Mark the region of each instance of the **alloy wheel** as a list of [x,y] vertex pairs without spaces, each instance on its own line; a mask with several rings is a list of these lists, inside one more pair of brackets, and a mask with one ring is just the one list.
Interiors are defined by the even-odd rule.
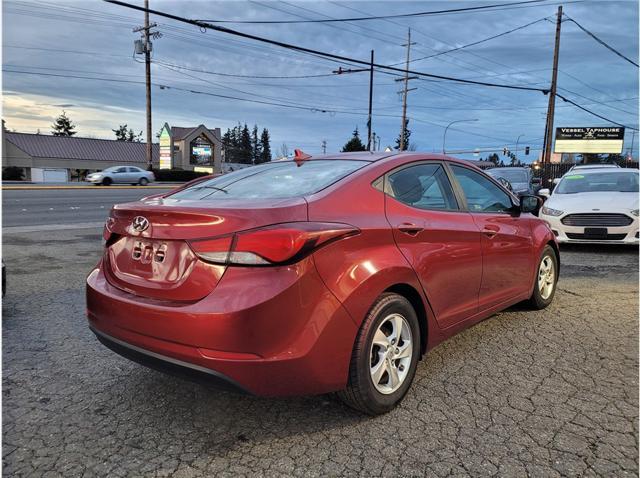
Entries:
[[539,267],[538,276],[538,286],[540,295],[544,300],[548,299],[551,295],[555,286],[555,268],[553,260],[550,256],[546,255],[542,260]]
[[413,339],[411,329],[408,322],[402,315],[395,313],[388,316],[381,322],[374,335],[370,352],[370,374],[372,382],[377,391],[383,394],[390,394],[396,391],[404,382],[409,371],[413,354]]

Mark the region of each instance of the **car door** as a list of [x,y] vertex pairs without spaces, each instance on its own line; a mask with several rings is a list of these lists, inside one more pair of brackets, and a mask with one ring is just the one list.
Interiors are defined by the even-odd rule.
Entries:
[[127,168],[125,167],[120,167],[115,169],[112,176],[113,178],[113,182],[116,183],[124,183],[129,182]]
[[133,183],[137,183],[139,182],[141,177],[143,177],[143,172],[139,169],[135,167],[128,167],[128,182]]
[[396,169],[385,176],[385,211],[397,245],[407,260],[414,268],[441,328],[447,328],[475,314],[478,309],[478,298],[482,272],[481,243],[480,231],[469,213],[460,209],[443,162],[425,161]]
[[466,207],[482,233],[482,264],[483,271],[479,297],[479,309],[484,310],[513,299],[517,296],[528,293],[533,275],[534,260],[533,255],[533,242],[529,218],[514,211],[512,197],[486,175],[462,165],[450,164],[449,166],[455,179],[454,187],[458,187],[464,198]]

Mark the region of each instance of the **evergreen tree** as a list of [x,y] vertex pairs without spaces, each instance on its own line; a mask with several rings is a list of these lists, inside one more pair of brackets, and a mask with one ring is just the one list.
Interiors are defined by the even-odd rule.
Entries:
[[487,161],[494,163],[497,167],[499,163],[499,158],[498,154],[494,153],[492,153],[487,157]]
[[251,134],[245,122],[244,126],[240,132],[239,155],[239,162],[245,164],[252,164],[252,149]]
[[125,125],[120,125],[118,129],[112,129],[118,141],[140,142],[142,137],[142,130],[137,134],[135,134],[132,128],[127,129],[127,124],[123,124]]
[[399,134],[396,140],[396,144],[395,149],[400,150],[401,139],[402,135],[404,136],[403,151],[415,149],[410,143],[410,138],[411,132],[408,128],[409,119],[407,118],[405,121],[402,133]]
[[258,128],[256,124],[254,124],[251,135],[252,160],[255,165],[261,162],[261,143],[258,137]]
[[75,127],[76,125],[72,123],[70,119],[66,116],[66,112],[63,110],[62,114],[58,116],[56,120],[52,126],[52,134],[55,136],[72,136],[76,134]]
[[270,138],[269,131],[265,128],[263,128],[260,139],[260,163],[270,162],[272,158],[271,153],[270,142]]
[[362,142],[359,135],[357,126],[354,131],[350,140],[343,146],[342,151],[343,152],[366,151],[366,146]]
[[579,155],[581,160],[582,164],[596,164],[601,163],[605,160],[604,155],[595,153],[585,153]]

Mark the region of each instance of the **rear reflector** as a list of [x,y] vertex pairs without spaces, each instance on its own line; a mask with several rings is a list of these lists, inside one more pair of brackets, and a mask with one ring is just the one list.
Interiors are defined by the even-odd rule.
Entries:
[[191,247],[200,258],[205,261],[218,264],[253,265],[267,265],[284,264],[296,262],[316,249],[321,246],[342,238],[356,234],[360,231],[352,225],[332,223],[297,222],[280,224],[237,233],[231,236],[194,241],[190,243]]

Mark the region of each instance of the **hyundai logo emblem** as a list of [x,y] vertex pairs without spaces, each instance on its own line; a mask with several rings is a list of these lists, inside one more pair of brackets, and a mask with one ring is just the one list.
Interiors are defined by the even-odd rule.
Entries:
[[150,225],[150,223],[148,219],[142,216],[137,216],[133,219],[132,223],[132,227],[134,231],[138,232],[142,232],[148,229]]

